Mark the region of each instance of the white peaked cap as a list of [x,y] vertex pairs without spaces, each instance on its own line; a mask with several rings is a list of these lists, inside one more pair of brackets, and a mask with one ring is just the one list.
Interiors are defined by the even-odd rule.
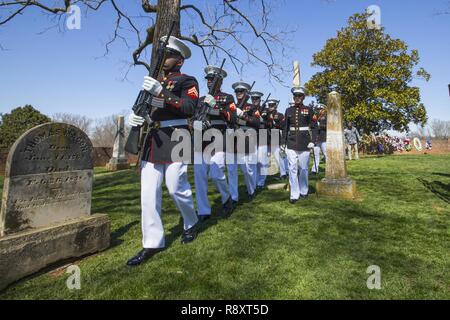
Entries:
[[224,70],[214,66],[209,65],[204,69],[206,76],[212,75],[210,76],[214,76],[215,74],[219,74],[222,79],[226,78],[227,76],[227,72]]
[[278,105],[280,101],[275,99],[269,99],[267,102],[267,104],[274,104]]
[[[191,56],[191,51],[187,45],[182,41],[174,36],[170,36],[167,47],[180,53],[183,58],[188,60]],[[165,42],[168,36],[164,36],[160,38],[160,41]]]
[[260,97],[264,96],[264,94],[260,92],[256,91],[253,91],[248,94],[252,97]]
[[249,91],[251,87],[252,86],[247,83],[240,81],[241,82],[237,82],[232,85],[233,90],[242,89]]
[[300,93],[306,96],[305,89],[302,87],[294,87],[291,89],[291,93],[295,95],[296,94]]

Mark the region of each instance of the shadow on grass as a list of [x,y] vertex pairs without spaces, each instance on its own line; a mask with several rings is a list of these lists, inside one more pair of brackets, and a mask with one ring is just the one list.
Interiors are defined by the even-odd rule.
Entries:
[[446,177],[450,178],[450,174],[446,173],[433,172],[432,174],[435,175],[440,175],[438,176]]
[[[213,203],[211,207],[212,214],[210,219],[204,221],[199,223],[197,227],[198,235],[199,235],[215,225],[221,221],[230,217],[225,217],[220,214],[222,208],[222,204],[220,198],[217,198]],[[183,220],[181,216],[180,216],[178,224],[169,229],[169,231],[165,237],[166,247],[169,248],[176,240],[181,241],[181,237],[184,227]]]
[[107,249],[111,249],[117,246],[118,246],[124,242],[124,241],[125,240],[119,239],[124,235],[134,226],[140,223],[139,221],[134,221],[122,226],[115,231],[111,233],[111,244],[109,248]]
[[450,183],[446,184],[440,181],[428,181],[424,179],[420,178],[417,179],[430,191],[439,198],[445,202],[450,204]]
[[[99,176],[94,182],[93,201],[93,211],[105,213],[124,213],[127,215],[140,216],[141,213],[140,206],[141,197],[140,192],[140,177],[134,169],[117,172],[109,175]],[[163,183],[163,215],[180,216],[178,223],[169,229],[165,237],[166,243],[166,247],[170,247],[173,242],[180,238],[183,231],[183,221],[179,211],[169,194]],[[124,241],[118,239],[129,231],[134,226],[141,221],[134,221],[120,228],[111,234],[111,248],[118,246]],[[203,232],[208,228],[216,224],[220,218],[214,213],[220,212],[222,205],[220,199],[216,199],[212,206],[213,217],[199,226],[199,233]]]

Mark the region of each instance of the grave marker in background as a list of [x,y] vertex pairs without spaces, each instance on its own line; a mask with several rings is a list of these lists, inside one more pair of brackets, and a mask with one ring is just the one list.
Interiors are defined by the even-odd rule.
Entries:
[[47,123],[30,129],[17,140],[10,150],[7,161],[0,217],[0,290],[12,282],[37,271],[48,265],[63,259],[80,256],[106,249],[109,245],[110,233],[110,221],[107,215],[91,215],[91,203],[93,168],[91,141],[83,131],[71,125],[60,123]]

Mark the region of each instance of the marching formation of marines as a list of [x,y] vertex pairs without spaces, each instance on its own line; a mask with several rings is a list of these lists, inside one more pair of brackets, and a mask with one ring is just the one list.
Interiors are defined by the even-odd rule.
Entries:
[[[222,208],[218,214],[228,218],[240,201],[238,168],[242,172],[249,201],[253,200],[258,192],[265,188],[270,162],[270,154],[274,156],[280,172],[278,180],[289,180],[290,190],[289,202],[293,204],[308,196],[308,180],[310,157],[312,151],[314,163],[311,171],[318,174],[321,152],[326,162],[326,106],[320,105],[316,110],[303,104],[306,95],[305,88],[295,87],[291,89],[293,101],[284,114],[278,111],[279,100],[266,98],[262,103],[264,93],[252,90],[254,86],[242,81],[233,84],[234,96],[223,91],[222,84],[227,75],[223,67],[206,66],[205,78],[209,93],[201,98],[199,94],[199,85],[196,79],[181,72],[182,65],[192,55],[189,47],[175,36],[161,38],[165,43],[161,77],[145,76],[143,87],[146,92],[151,94],[151,118],[152,124],[144,138],[140,157],[141,183],[142,249],[126,263],[131,266],[138,265],[165,248],[164,229],[161,217],[162,211],[162,184],[164,180],[170,196],[181,214],[184,228],[180,241],[185,244],[195,240],[200,223],[210,218],[212,212],[208,197],[208,185],[210,179],[220,196]],[[194,203],[191,185],[188,181],[188,161],[173,158],[173,153],[178,141],[172,140],[172,134],[182,130],[212,130],[216,134],[208,141],[202,140],[200,148],[193,151],[194,162],[193,167],[195,187],[196,209]],[[148,119],[133,112],[127,121],[134,129],[142,127]],[[236,131],[244,136],[245,146],[234,143],[239,139]],[[223,147],[206,153],[212,144],[217,142]]]

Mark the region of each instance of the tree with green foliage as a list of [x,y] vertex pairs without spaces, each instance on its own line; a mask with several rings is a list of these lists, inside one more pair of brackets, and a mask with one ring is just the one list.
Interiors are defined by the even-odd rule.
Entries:
[[14,109],[9,113],[1,114],[0,129],[0,149],[9,149],[13,144],[24,132],[33,127],[51,121],[49,117],[41,113],[30,105],[26,105],[23,107],[19,107]]
[[322,50],[313,56],[312,66],[320,67],[324,69],[315,74],[305,86],[310,94],[316,97],[319,102],[326,103],[327,94],[334,89],[341,93],[345,120],[353,122],[367,133],[393,129],[401,131],[408,131],[408,124],[413,123],[423,125],[427,122],[427,114],[424,106],[421,102],[419,88],[410,85],[413,79],[422,78],[428,81],[431,76],[422,68],[416,68],[419,62],[419,55],[417,50],[408,51],[408,46],[404,41],[392,38],[385,32],[384,28],[369,28],[367,21],[369,16],[365,14],[355,14],[349,18],[348,25],[340,30],[335,38],[329,39]]

